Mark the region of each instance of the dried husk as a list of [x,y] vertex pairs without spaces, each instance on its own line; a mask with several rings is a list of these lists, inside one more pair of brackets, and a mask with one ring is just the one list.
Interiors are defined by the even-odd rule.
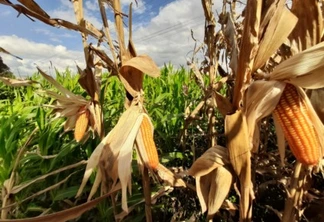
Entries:
[[310,48],[295,55],[279,64],[269,76],[269,80],[274,80],[287,82],[301,87],[303,88],[312,89],[320,88],[324,87],[324,82],[322,77],[324,70],[324,56],[323,52],[324,48],[324,41]]
[[247,221],[251,220],[252,214],[252,200],[254,199],[253,186],[251,179],[251,157],[248,128],[247,124],[246,119],[242,111],[235,111],[237,112],[231,115],[227,115],[225,119],[225,132],[227,140],[227,147],[229,151],[229,158],[233,168],[235,172],[238,176],[240,181],[240,220]]
[[256,128],[256,124],[258,124],[261,119],[271,114],[274,109],[279,101],[284,88],[286,84],[276,81],[254,81],[249,87],[246,92],[244,100],[244,112],[246,115],[247,123],[249,132],[250,146],[253,152],[257,152],[259,144],[259,131],[257,126]]
[[227,149],[221,146],[217,145],[208,149],[206,152],[195,161],[188,171],[188,174],[195,177],[201,177],[208,174],[209,173],[215,169],[220,166],[225,166],[223,165],[229,164],[229,160],[228,151]]
[[233,178],[232,174],[229,170],[224,167],[219,167],[210,175],[211,177],[210,181],[211,181],[208,198],[208,208],[207,219],[213,220],[212,219],[222,205],[230,190],[232,183]]

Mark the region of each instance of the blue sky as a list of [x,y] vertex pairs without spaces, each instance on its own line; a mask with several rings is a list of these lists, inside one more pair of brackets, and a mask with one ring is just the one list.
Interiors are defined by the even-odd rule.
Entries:
[[[137,0],[138,6],[133,0],[133,39],[137,50],[139,54],[149,54],[160,67],[164,64],[170,62],[176,66],[186,65],[186,58],[190,56],[195,43],[191,38],[191,30],[193,30],[196,38],[203,42],[203,33],[204,17],[201,2],[197,0]],[[19,76],[31,75],[35,71],[36,64],[47,71],[52,72],[51,64],[60,70],[64,70],[67,66],[75,71],[75,63],[84,68],[84,62],[81,38],[79,33],[67,29],[48,26],[37,20],[34,22],[22,15],[17,18],[17,12],[10,7],[6,6],[0,4],[0,46],[23,59],[22,61],[18,60],[13,57],[3,54],[1,55],[5,63],[11,68],[13,72]],[[68,0],[35,0],[52,18],[61,18],[75,23],[76,21],[74,16],[72,3]],[[100,30],[102,27],[101,19],[97,5],[97,0],[84,0],[84,13],[86,18]],[[123,12],[128,12],[128,6],[131,0],[121,0]],[[13,3],[19,4],[18,2],[12,0]],[[109,25],[113,28],[113,22]],[[110,15],[111,11],[107,10]]]

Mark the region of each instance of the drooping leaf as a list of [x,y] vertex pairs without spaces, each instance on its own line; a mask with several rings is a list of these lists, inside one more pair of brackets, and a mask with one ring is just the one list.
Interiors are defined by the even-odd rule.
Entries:
[[128,212],[127,199],[127,188],[129,181],[131,177],[131,168],[132,152],[136,136],[140,126],[143,118],[143,114],[137,117],[133,125],[128,127],[132,128],[127,138],[122,145],[120,149],[118,160],[118,174],[122,189],[122,209],[127,212]]
[[256,70],[265,64],[265,63],[276,51],[284,42],[288,36],[295,26],[298,20],[295,15],[288,10],[285,5],[285,0],[272,1],[272,5],[276,7],[271,10],[270,9],[263,20],[267,21],[269,17],[269,23],[261,24],[261,28],[266,27],[265,32],[261,35],[262,37],[254,63],[252,72]]
[[208,213],[207,218],[211,220],[218,211],[221,206],[222,205],[230,190],[232,183],[233,177],[230,171],[228,170],[224,167],[219,167],[210,175],[211,177],[211,181],[209,193],[208,198]]
[[244,114],[240,111],[235,112],[237,113],[231,115],[227,115],[225,119],[225,134],[227,138],[227,147],[229,151],[229,158],[235,172],[238,176],[240,181],[240,193],[241,197],[240,202],[240,216],[241,220],[251,220],[252,214],[252,200],[254,199],[253,186],[251,180],[251,154],[250,149],[248,128]]
[[[20,60],[24,60],[23,59],[15,55],[14,55],[6,50],[4,48],[0,47],[0,52],[5,53],[14,57]],[[1,5],[1,1],[0,3]]]
[[201,177],[208,174],[216,168],[220,166],[222,166],[229,163],[229,160],[228,153],[227,149],[221,146],[217,145],[208,149],[203,155],[196,160],[188,171],[188,174],[195,177]]
[[207,175],[200,177],[201,176],[196,177],[196,190],[199,201],[202,209],[202,213],[206,212],[206,211],[208,208],[208,203],[209,193],[211,182],[211,180],[212,176],[208,174]]
[[250,146],[255,153],[259,145],[258,136],[255,135],[257,129],[256,124],[263,118],[271,114],[274,109],[279,101],[281,95],[286,84],[276,81],[254,81],[249,87],[246,92],[244,100],[244,106],[247,122],[249,134],[250,142]]
[[142,89],[143,79],[143,74],[147,74],[152,77],[157,77],[161,74],[160,73],[159,69],[154,62],[149,56],[145,55],[140,55],[136,57],[134,57],[125,62],[119,70],[121,75],[120,77],[127,91],[134,97],[135,97],[138,92]]
[[320,88],[324,87],[324,80],[323,76],[324,68],[324,56],[323,52],[324,48],[324,41],[310,48],[295,55],[279,64],[269,76],[269,80],[275,80],[287,82],[304,88],[313,89]]
[[24,86],[30,86],[34,84],[36,84],[39,82],[32,80],[25,80],[13,79],[5,77],[0,77],[0,81],[1,81],[5,84],[9,86],[17,87]]

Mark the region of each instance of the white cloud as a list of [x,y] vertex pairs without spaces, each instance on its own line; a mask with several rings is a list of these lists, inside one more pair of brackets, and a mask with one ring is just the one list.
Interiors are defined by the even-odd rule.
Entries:
[[142,53],[149,54],[159,66],[169,62],[177,66],[186,64],[186,57],[188,57],[188,53],[194,48],[194,42],[191,37],[191,31],[192,29],[196,38],[202,41],[204,33],[204,16],[202,6],[200,1],[175,0],[161,8],[156,16],[147,24],[134,26],[136,29],[133,34],[133,38],[135,46],[140,54]]
[[87,0],[89,1],[85,1],[85,7],[90,11],[98,12],[99,10],[98,1],[92,0]]
[[[33,29],[36,33],[41,34],[47,36],[49,40],[50,40],[57,43],[62,43],[64,41],[63,38],[74,38],[76,37],[76,33],[71,33],[71,32],[67,30],[65,31],[67,32],[58,34],[57,32],[52,32],[50,29],[53,27],[50,27],[46,28],[37,28]],[[62,30],[64,30],[63,28]]]
[[0,44],[3,48],[7,50],[13,54],[23,58],[23,60],[19,60],[11,56],[4,54],[1,55],[3,59],[5,64],[9,66],[12,72],[19,76],[29,76],[36,72],[36,66],[38,66],[45,71],[49,71],[50,68],[50,74],[53,74],[53,69],[50,67],[56,67],[60,71],[64,71],[68,67],[75,72],[77,63],[81,68],[84,68],[83,52],[79,51],[68,50],[65,46],[59,45],[53,45],[33,42],[23,38],[14,35],[12,36],[0,36]]

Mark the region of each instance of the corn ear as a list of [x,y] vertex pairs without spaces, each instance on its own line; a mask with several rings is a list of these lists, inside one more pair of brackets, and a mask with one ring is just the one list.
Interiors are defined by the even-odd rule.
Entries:
[[84,107],[82,107],[79,112],[78,112],[76,121],[75,126],[74,137],[77,142],[78,142],[83,138],[86,131],[88,127],[89,119],[89,110]]
[[320,145],[318,136],[313,125],[311,122],[310,114],[305,103],[301,98],[298,93],[296,87],[290,84],[286,84],[286,86],[280,99],[274,111],[274,114],[276,117],[283,130],[284,135],[287,141],[292,152],[298,161],[306,165],[317,165],[320,158]]
[[156,170],[158,165],[159,165],[159,161],[157,149],[154,141],[153,134],[153,127],[151,122],[148,116],[147,115],[143,115],[143,119],[139,130],[140,130],[142,145],[144,149],[139,149],[142,151],[141,154],[144,163],[146,167],[150,168],[148,169]]

